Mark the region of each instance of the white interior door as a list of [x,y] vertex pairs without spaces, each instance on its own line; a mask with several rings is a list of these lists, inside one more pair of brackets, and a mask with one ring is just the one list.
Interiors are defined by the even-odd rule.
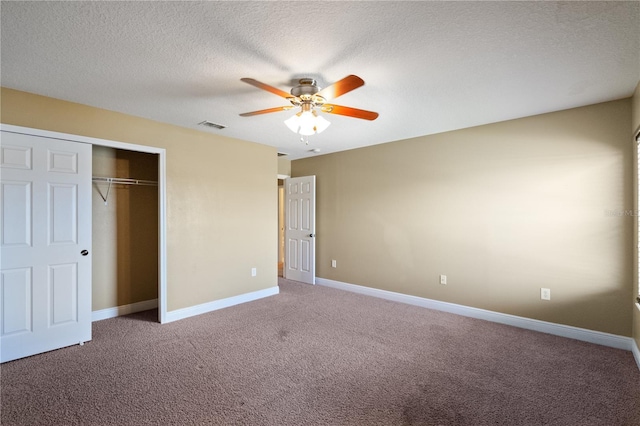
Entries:
[[285,255],[284,278],[311,284],[315,284],[315,176],[306,176],[308,177],[289,178],[285,180],[285,219],[286,223],[285,230]]
[[0,285],[0,363],[91,340],[91,197],[91,145],[2,131],[0,153],[1,194],[0,199],[1,280]]

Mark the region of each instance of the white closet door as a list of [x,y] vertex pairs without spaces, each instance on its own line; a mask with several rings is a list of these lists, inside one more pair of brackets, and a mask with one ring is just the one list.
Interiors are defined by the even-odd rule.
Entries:
[[0,302],[0,363],[91,340],[91,203],[91,145],[1,131],[0,160],[1,187],[0,200],[1,263]]

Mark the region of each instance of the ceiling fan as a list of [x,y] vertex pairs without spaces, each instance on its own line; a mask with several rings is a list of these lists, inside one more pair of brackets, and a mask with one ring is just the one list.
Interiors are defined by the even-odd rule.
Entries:
[[251,78],[242,78],[241,81],[270,92],[286,99],[292,104],[290,105],[243,113],[239,115],[245,117],[269,113],[290,110],[297,106],[301,108],[297,114],[284,122],[294,132],[307,136],[321,132],[328,127],[330,123],[316,112],[316,108],[325,113],[334,114],[368,120],[374,120],[378,117],[378,113],[370,111],[337,105],[328,102],[363,85],[364,81],[359,77],[354,75],[350,75],[323,89],[319,88],[315,80],[310,78],[304,78],[300,79],[297,86],[293,87],[289,93]]

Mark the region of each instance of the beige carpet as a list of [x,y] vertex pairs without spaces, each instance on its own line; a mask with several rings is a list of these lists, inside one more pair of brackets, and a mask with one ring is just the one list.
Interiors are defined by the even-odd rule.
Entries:
[[443,425],[640,425],[640,373],[630,352],[614,349],[335,290],[280,280],[281,295],[164,325],[154,322],[157,313],[153,311],[93,323],[94,335],[91,342],[1,365],[1,425]]

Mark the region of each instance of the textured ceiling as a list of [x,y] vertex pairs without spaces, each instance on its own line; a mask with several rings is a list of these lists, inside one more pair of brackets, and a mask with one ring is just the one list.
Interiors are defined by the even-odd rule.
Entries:
[[[327,153],[629,97],[640,79],[640,2],[321,2],[5,2],[1,3],[1,86],[95,106],[185,127],[274,146],[294,159],[312,155],[309,150],[317,147]],[[243,77],[251,77],[289,92],[294,79],[313,76],[322,87],[354,73],[365,80],[366,85],[337,99],[334,103],[380,112],[380,117],[373,122],[327,114],[332,124],[324,133],[310,137],[307,146],[283,124],[292,111],[244,118],[239,113],[286,105],[286,100],[239,81]],[[220,131],[197,126],[204,119],[229,126]]]

